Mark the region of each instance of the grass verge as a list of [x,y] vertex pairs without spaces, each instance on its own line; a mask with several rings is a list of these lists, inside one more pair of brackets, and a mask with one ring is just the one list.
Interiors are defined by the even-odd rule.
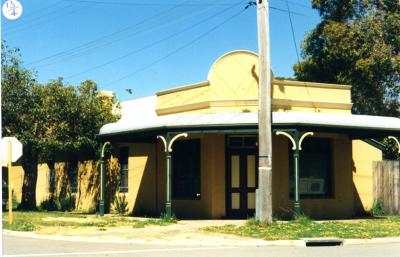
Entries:
[[151,225],[165,226],[177,223],[177,219],[174,217],[170,217],[162,216],[158,219],[150,219],[138,221],[133,225],[133,228],[142,228],[146,226]]
[[70,212],[46,211],[39,211],[25,212],[18,211],[13,212],[14,220],[13,224],[8,224],[8,213],[3,213],[2,219],[3,229],[18,231],[35,231],[58,228],[69,229],[81,228],[87,230],[94,230],[105,231],[109,229],[118,227],[135,228],[141,228],[150,225],[166,226],[178,222],[173,218],[162,217],[158,219],[151,219],[139,220],[131,217],[119,216],[110,216],[100,217],[94,214],[83,214]]
[[381,237],[396,237],[400,236],[400,216],[392,216],[383,218],[358,221],[352,221],[346,222],[342,221],[322,222],[316,222],[302,217],[301,219],[287,222],[274,222],[270,225],[263,223],[256,222],[254,219],[249,220],[244,226],[239,226],[229,225],[217,227],[209,227],[204,229],[207,231],[232,234],[249,237],[258,238],[266,240],[292,240],[304,238],[324,237],[347,238],[358,238],[363,239]]

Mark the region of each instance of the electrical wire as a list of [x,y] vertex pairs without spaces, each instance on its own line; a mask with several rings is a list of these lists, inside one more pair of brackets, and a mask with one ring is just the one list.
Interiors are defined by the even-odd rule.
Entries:
[[300,61],[299,54],[297,45],[296,40],[294,29],[294,28],[291,15],[292,11],[291,13],[288,0],[286,0],[287,11],[288,13],[290,24],[292,36],[294,47],[296,52],[297,60],[299,63]]
[[[200,9],[195,12],[185,16],[181,16],[174,20],[170,20],[166,22],[162,22],[155,26],[148,28],[144,27],[143,29],[134,31],[130,33],[122,33],[127,31],[131,28],[138,27],[138,22],[133,26],[128,27],[108,35],[104,36],[100,39],[89,41],[92,43],[87,43],[78,47],[65,51],[37,60],[36,62],[40,63],[40,62],[51,59],[58,59],[57,57],[63,58],[62,60],[34,66],[35,68],[48,66],[63,61],[68,61],[76,57],[82,57],[83,55],[90,54],[89,51],[104,47],[115,43],[122,40],[125,40],[133,36],[138,36],[139,34],[163,27],[166,27],[178,22],[183,19],[186,19],[191,17],[200,15],[208,10],[208,8],[204,10]],[[114,40],[106,42],[100,42],[98,45],[97,42],[102,41],[109,39],[110,37]],[[116,35],[121,34],[122,37],[118,38],[117,39]],[[177,8],[173,7],[174,8],[168,9],[168,12]],[[152,18],[159,18],[159,15]],[[139,25],[145,22],[139,22]],[[33,64],[32,62],[27,65]]]
[[[15,34],[29,29],[31,30],[43,27],[38,25],[47,24],[51,24],[53,20],[58,20],[62,17],[70,15],[76,13],[81,10],[77,9],[68,9],[74,5],[72,4],[69,5],[63,8],[63,12],[66,8],[68,10],[65,12],[59,13],[59,10],[53,11],[51,13],[44,15],[41,16],[43,17],[36,17],[37,19],[30,20],[23,23],[18,27],[19,26],[11,27],[9,28],[4,30],[3,34]],[[57,14],[56,15],[52,17],[53,14]]]
[[[43,12],[48,9],[50,9],[60,4],[64,0],[60,0],[52,4],[42,8],[37,8],[31,11],[25,11],[28,12],[29,17],[34,17],[38,15],[43,16]],[[8,26],[10,24],[14,22],[6,19],[2,22],[4,26]]]
[[[290,3],[290,4],[305,8],[309,9],[313,9],[312,8],[311,6],[296,2],[292,1],[288,1]],[[278,0],[285,3],[288,2],[285,0]]]
[[[62,0],[64,1],[80,3],[84,3],[99,4],[107,5],[134,6],[171,6],[175,5],[172,3],[150,2],[135,2],[115,1],[108,1],[88,0]],[[187,2],[182,5],[187,6],[211,6],[209,5],[216,6],[230,5],[233,3],[217,3],[213,2],[199,3],[187,3]]]
[[237,6],[235,5],[227,8],[203,19],[196,23],[185,27],[185,28],[181,30],[171,34],[166,37],[162,38],[140,48],[136,49],[118,57],[104,63],[95,66],[85,70],[69,76],[64,77],[67,79],[98,69],[127,58],[142,51],[147,49],[164,42],[165,41],[175,37],[183,33],[193,29],[198,26],[206,22],[207,22],[211,19],[217,17],[235,7]]
[[[298,63],[300,63],[300,57],[297,45],[296,40],[292,18],[288,0],[286,0],[286,3],[288,15],[290,23],[290,27],[291,29],[293,42],[296,53],[296,55]],[[311,97],[311,95],[309,91],[309,89],[306,82],[303,82],[303,84],[305,87],[309,98],[314,108],[314,109],[318,109],[317,108],[314,102]]]
[[220,23],[214,26],[210,29],[201,34],[185,44],[175,49],[167,54],[156,60],[136,70],[121,77],[106,84],[102,87],[103,89],[109,87],[114,84],[132,76],[133,76],[138,73],[148,69],[160,62],[175,54],[184,49],[195,43],[209,34],[214,31],[221,27],[228,22],[232,20],[242,14],[246,9],[242,9],[241,11],[234,14]]

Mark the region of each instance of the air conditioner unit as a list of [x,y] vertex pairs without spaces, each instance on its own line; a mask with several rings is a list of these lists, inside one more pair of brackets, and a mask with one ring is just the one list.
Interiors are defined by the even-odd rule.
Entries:
[[300,194],[310,194],[308,195],[316,194],[314,195],[324,194],[324,187],[325,181],[324,179],[312,178],[301,178],[299,182],[299,188]]

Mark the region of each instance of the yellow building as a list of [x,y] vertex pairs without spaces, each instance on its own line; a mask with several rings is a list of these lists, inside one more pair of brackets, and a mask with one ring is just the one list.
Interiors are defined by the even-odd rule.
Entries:
[[[202,218],[245,217],[254,215],[257,183],[257,151],[258,69],[258,58],[255,53],[247,51],[233,51],[219,58],[211,67],[206,81],[159,92],[153,96],[124,102],[122,106],[122,117],[120,121],[103,126],[99,134],[103,141],[112,141],[114,148],[120,149],[120,162],[122,166],[122,184],[132,211],[138,214],[161,214],[170,206],[166,199],[172,199],[172,212],[179,217]],[[315,218],[342,218],[351,217],[372,207],[372,162],[382,158],[382,152],[371,145],[375,142],[368,139],[389,135],[400,136],[400,119],[394,118],[351,114],[351,86],[283,80],[272,80],[273,131],[273,209],[275,215],[293,215],[293,200],[296,187],[293,160],[293,144],[287,136],[294,137],[296,146],[301,136],[308,132],[314,133],[302,139],[299,163],[298,189],[302,212]],[[169,183],[167,177],[167,161],[171,166],[172,173]]]
[[[179,218],[244,218],[253,216],[256,204],[258,138],[258,58],[255,53],[247,51],[234,51],[221,57],[213,64],[205,81],[159,92],[152,96],[121,103],[121,120],[101,127],[99,137],[103,142],[110,141],[119,156],[120,172],[119,192],[125,193],[129,206],[129,211],[137,215],[159,215],[169,208]],[[351,85],[342,85],[282,80],[272,80],[273,138],[273,211],[276,216],[293,216],[293,202],[297,191],[300,198],[301,211],[314,218],[349,218],[370,209],[373,203],[372,162],[383,159],[381,151],[373,146],[379,146],[372,138],[379,138],[391,135],[400,137],[400,119],[394,118],[351,114]],[[294,155],[297,151],[300,155],[298,162],[299,175],[295,176]],[[167,170],[172,171],[168,180]]]

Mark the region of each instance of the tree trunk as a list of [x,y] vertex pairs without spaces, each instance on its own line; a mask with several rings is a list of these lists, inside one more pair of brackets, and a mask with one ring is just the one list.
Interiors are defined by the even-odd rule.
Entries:
[[23,156],[22,165],[24,172],[24,176],[22,190],[22,197],[21,204],[18,208],[25,210],[36,210],[36,189],[38,169],[38,157],[37,152],[33,149],[31,145],[25,145],[23,151]]

